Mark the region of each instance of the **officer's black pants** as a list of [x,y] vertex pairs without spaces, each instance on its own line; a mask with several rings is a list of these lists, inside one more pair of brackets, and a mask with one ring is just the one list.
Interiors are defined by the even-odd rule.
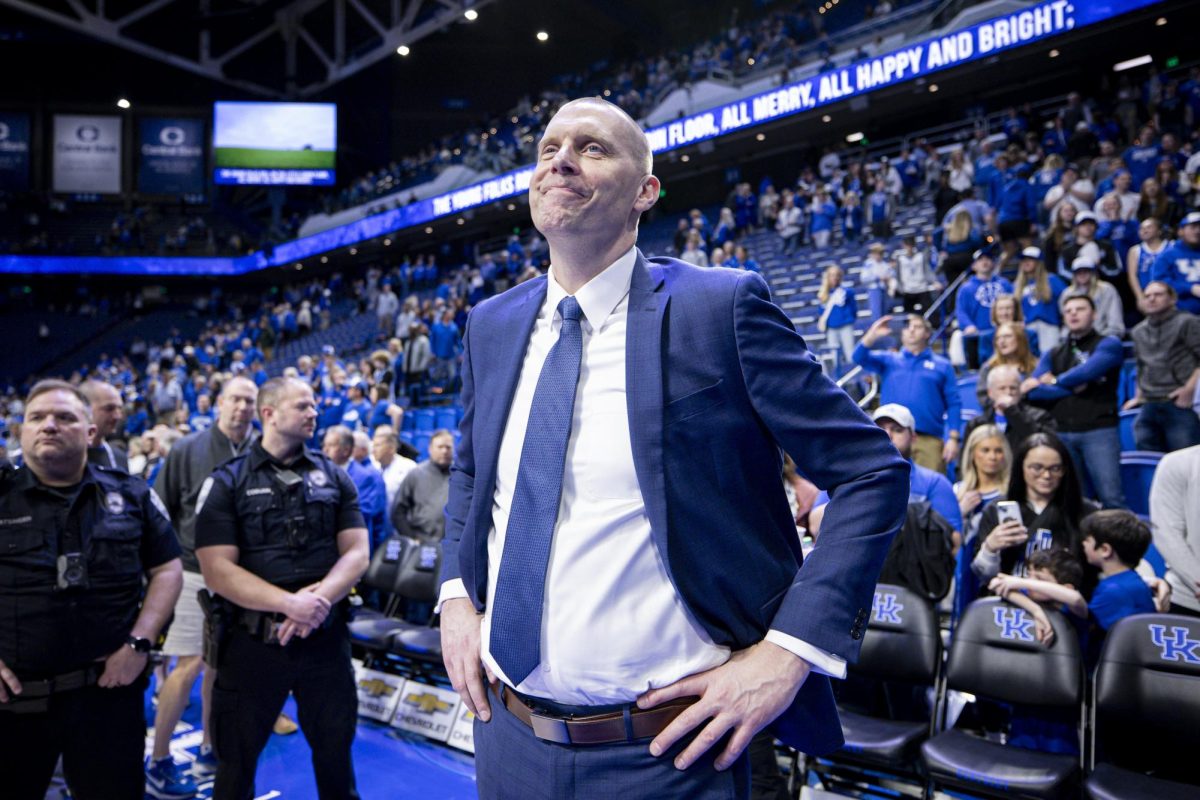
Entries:
[[298,709],[298,721],[311,748],[318,793],[321,800],[357,799],[351,754],[357,719],[357,699],[347,631],[343,622],[315,632],[306,639],[295,638],[285,647],[265,644],[236,629],[220,661],[213,693],[210,723],[218,765],[213,800],[246,800],[253,797],[257,762],[290,691],[294,695]]
[[95,686],[54,694],[49,699],[48,711],[41,713],[16,713],[0,710],[0,796],[10,800],[43,800],[60,754],[69,787],[77,800],[142,800],[144,792],[143,756],[146,730],[143,699],[147,681],[141,678],[128,686],[108,689]]

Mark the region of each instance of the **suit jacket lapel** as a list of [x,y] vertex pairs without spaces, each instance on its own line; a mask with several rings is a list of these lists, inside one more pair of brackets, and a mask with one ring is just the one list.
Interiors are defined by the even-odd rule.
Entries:
[[[489,326],[473,334],[472,343],[483,343],[483,360],[473,354],[473,362],[485,365],[480,373],[488,377],[476,387],[476,403],[482,418],[476,422],[475,442],[486,450],[478,454],[475,498],[485,498],[489,508],[494,490],[495,474],[501,441],[537,315],[546,297],[547,279],[541,278],[510,306],[500,308]],[[490,519],[488,512],[483,533],[485,540]]]
[[628,308],[626,371],[627,407],[635,468],[655,542],[665,560],[667,524],[665,486],[663,467],[663,394],[662,339],[663,321],[669,298],[660,269],[651,263],[639,251],[632,275]]

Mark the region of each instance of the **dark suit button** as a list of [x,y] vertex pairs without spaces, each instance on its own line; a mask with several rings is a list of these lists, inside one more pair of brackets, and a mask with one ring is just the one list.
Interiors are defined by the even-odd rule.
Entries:
[[859,640],[862,636],[861,631],[857,629],[851,630],[851,638],[855,640]]

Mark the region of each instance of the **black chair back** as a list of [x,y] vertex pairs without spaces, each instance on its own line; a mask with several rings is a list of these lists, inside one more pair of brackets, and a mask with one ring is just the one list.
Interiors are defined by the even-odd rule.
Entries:
[[1051,646],[1047,647],[1036,640],[1033,618],[1025,611],[998,598],[988,598],[974,601],[966,610],[955,632],[946,669],[947,688],[1008,702],[1031,706],[1059,707],[1078,706],[1082,698],[1083,672],[1078,636],[1073,626],[1058,611],[1046,611],[1056,635]]
[[1096,759],[1141,772],[1178,776],[1191,783],[1199,782],[1200,771],[1192,760],[1200,750],[1200,619],[1184,615],[1142,614],[1121,619],[1109,632],[1101,653],[1095,679],[1094,728]]
[[440,585],[440,576],[442,556],[442,546],[440,542],[426,543],[411,540],[411,545],[405,549],[399,569],[395,586],[395,593],[409,601],[433,603],[437,601]]
[[397,535],[392,535],[383,541],[374,552],[367,570],[360,582],[363,587],[390,594],[397,592],[397,584],[406,553],[417,544],[415,540]]
[[890,584],[879,584],[876,588],[868,627],[864,636],[858,661],[850,670],[857,675],[883,680],[928,685],[935,681],[941,655],[941,639],[935,610],[929,601],[907,588]]

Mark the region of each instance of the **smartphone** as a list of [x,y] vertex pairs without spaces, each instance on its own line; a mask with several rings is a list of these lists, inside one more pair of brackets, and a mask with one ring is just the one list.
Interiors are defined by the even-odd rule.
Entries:
[[1022,518],[1019,506],[1016,501],[1006,501],[997,501],[998,519],[1000,524],[1011,522],[1022,523]]

